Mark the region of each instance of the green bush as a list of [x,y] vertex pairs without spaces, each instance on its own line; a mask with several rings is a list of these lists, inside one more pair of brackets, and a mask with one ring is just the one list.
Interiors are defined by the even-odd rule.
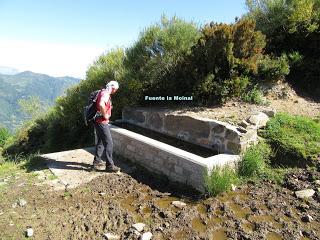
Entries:
[[256,28],[265,34],[267,38],[266,52],[280,57],[284,53],[289,54],[293,52],[298,52],[303,58],[300,64],[296,64],[291,66],[290,74],[287,78],[291,83],[298,87],[307,91],[316,97],[320,97],[320,83],[319,78],[320,70],[320,62],[319,58],[320,52],[318,45],[320,37],[320,4],[319,0],[292,0],[288,1],[282,0],[247,0],[246,4],[249,11],[246,17],[256,21]]
[[[163,15],[160,22],[153,25],[141,32],[138,40],[134,44],[134,45],[126,50],[126,58],[124,63],[127,70],[127,79],[134,79],[140,83],[140,103],[144,103],[142,95],[167,95],[171,90],[173,92],[178,88],[184,87],[182,86],[175,85],[175,82],[168,81],[167,76],[170,72],[174,71],[178,64],[186,54],[190,53],[191,48],[196,42],[200,36],[200,33],[194,23],[190,23],[176,17],[169,19]],[[155,52],[155,55],[151,55],[149,51],[156,43],[164,49],[162,53]]]
[[271,154],[271,149],[269,145],[264,142],[260,142],[256,145],[252,146],[248,149],[246,151],[243,156],[241,161],[238,166],[238,171],[240,176],[248,177],[261,176],[266,170],[267,169]]
[[200,103],[208,103],[223,102],[234,96],[239,97],[243,92],[251,81],[253,75],[257,73],[257,60],[263,57],[262,52],[265,45],[265,40],[264,36],[261,32],[255,31],[255,25],[254,21],[246,20],[242,20],[233,24],[217,24],[213,23],[205,26],[202,30],[202,35],[197,44],[192,48],[192,52],[187,61],[193,63],[189,68],[189,76],[188,81],[194,83],[193,94]]
[[206,173],[205,178],[205,183],[206,189],[209,195],[211,196],[215,196],[222,192],[227,191],[231,189],[231,185],[237,183],[238,179],[235,170],[229,167],[217,167],[212,170],[211,171]]
[[0,130],[0,147],[2,148],[5,144],[8,139],[11,135],[8,129],[3,127],[1,127]]
[[298,166],[313,165],[320,161],[320,124],[308,117],[302,116],[294,116],[284,113],[279,113],[267,123],[266,129],[263,133],[264,136],[271,145],[274,150],[276,155],[273,163],[281,165]]
[[241,98],[244,102],[252,103],[260,105],[266,104],[266,102],[263,98],[263,93],[261,89],[256,85],[252,88],[252,89],[243,94]]
[[289,73],[290,72],[289,68],[289,64],[286,55],[282,55],[281,57],[271,57],[267,55],[262,59],[258,62],[258,74],[260,79],[264,81],[273,82],[275,82],[279,80],[284,80],[285,78]]

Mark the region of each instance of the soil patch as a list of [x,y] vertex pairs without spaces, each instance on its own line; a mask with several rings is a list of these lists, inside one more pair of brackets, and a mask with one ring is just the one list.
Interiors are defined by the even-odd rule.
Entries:
[[[304,188],[317,188],[315,179],[319,177],[319,172],[315,170],[299,170],[286,176],[286,181],[282,187],[271,182],[253,183],[239,187],[234,191],[222,194],[215,198],[199,199],[172,193],[168,187],[157,188],[157,179],[150,186],[131,176],[142,176],[146,174],[137,167],[131,174],[103,174],[89,182],[72,189],[53,191],[45,184],[39,186],[39,180],[35,178],[29,179],[30,175],[22,174],[17,178],[11,175],[7,188],[1,190],[0,213],[0,239],[24,239],[25,230],[30,226],[34,231],[34,239],[103,239],[103,234],[110,232],[118,235],[123,239],[139,239],[135,232],[131,229],[132,224],[139,222],[145,223],[144,232],[151,231],[154,239],[283,239],[317,239],[320,234],[319,220],[320,195],[318,191],[311,197],[305,200],[296,198],[294,194],[294,190]],[[177,200],[185,202],[187,206],[181,209],[174,206],[171,202]],[[24,206],[13,206],[21,198],[28,203]],[[152,175],[148,175],[148,181],[152,183]]]

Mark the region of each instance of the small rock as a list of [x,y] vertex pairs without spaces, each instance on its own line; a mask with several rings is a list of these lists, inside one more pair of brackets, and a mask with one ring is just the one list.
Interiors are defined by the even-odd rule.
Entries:
[[99,195],[102,196],[106,195],[106,193],[104,192],[99,192]]
[[160,213],[159,211],[159,216],[162,218],[167,218],[168,217],[166,212],[161,211]]
[[302,198],[307,198],[312,197],[315,193],[316,192],[312,189],[307,189],[303,190],[297,191],[295,193],[296,197],[300,198],[304,199]]
[[320,180],[316,180],[315,183],[315,184],[320,185]]
[[163,227],[160,226],[155,230],[163,232],[164,228],[163,230]]
[[141,236],[141,233],[135,229],[133,229],[132,233],[136,236],[138,237]]
[[285,215],[285,216],[289,217],[293,217],[293,213],[288,209],[287,210],[286,209],[284,213]]
[[120,236],[116,235],[112,233],[105,233],[103,236],[108,240],[116,240],[120,239]]
[[248,122],[256,126],[256,128],[260,128],[265,126],[269,119],[269,118],[265,113],[259,112],[260,113],[250,116],[247,120]]
[[17,207],[17,203],[13,203],[12,206],[12,208],[16,208]]
[[309,222],[313,221],[313,217],[308,214],[309,215],[303,216],[301,220],[304,222]]
[[311,234],[309,231],[303,230],[302,233],[303,236],[309,238]]
[[140,237],[140,240],[150,240],[152,237],[153,236],[151,232],[145,232],[147,233],[143,233]]
[[171,225],[167,222],[166,221],[163,225],[164,227],[169,228],[170,226]]
[[308,210],[310,208],[309,205],[308,205],[304,203],[303,203],[299,205],[298,208],[299,209],[302,211],[306,212],[306,210]]
[[137,224],[133,224],[132,227],[137,230],[137,231],[142,232],[145,226],[145,224],[143,223],[135,223]]
[[66,181],[60,180],[57,182],[63,185],[67,186],[68,184]]
[[301,230],[300,229],[299,234],[302,238],[303,236],[303,234]]
[[266,110],[261,111],[269,117],[274,117],[276,113],[276,110],[272,109],[264,109]]
[[248,132],[249,131],[245,128],[241,126],[239,126],[236,128],[237,130],[238,131],[242,134],[244,134]]
[[27,203],[27,201],[23,199],[19,199],[17,202],[17,203],[20,207],[24,207]]
[[28,237],[32,237],[34,233],[33,229],[32,228],[28,228],[26,231],[26,236]]
[[233,184],[231,184],[231,187],[232,191],[235,191],[237,188],[238,187]]
[[187,205],[186,203],[179,201],[173,201],[172,204],[176,207],[182,209]]
[[247,120],[242,120],[238,125],[244,128],[246,128],[251,124],[246,121]]

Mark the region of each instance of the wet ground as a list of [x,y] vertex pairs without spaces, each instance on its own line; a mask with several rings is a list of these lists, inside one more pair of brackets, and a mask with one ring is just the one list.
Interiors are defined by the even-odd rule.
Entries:
[[[25,231],[30,226],[34,231],[33,239],[104,239],[103,234],[108,233],[117,234],[122,239],[140,239],[130,227],[135,223],[141,222],[145,223],[144,232],[150,231],[153,235],[153,239],[270,239],[319,239],[320,233],[320,195],[319,191],[307,199],[299,199],[295,196],[294,191],[308,188],[316,189],[320,187],[314,180],[320,179],[319,170],[298,170],[294,173],[288,174],[282,187],[268,181],[259,183],[252,182],[228,193],[205,199],[169,183],[131,165],[131,172],[119,174],[102,174],[88,183],[83,184],[73,189],[67,189],[54,191],[46,184],[39,184],[39,182],[57,181],[50,176],[49,170],[43,170],[46,177],[39,179],[39,175],[30,178],[30,173],[20,172],[16,174],[2,178],[0,201],[0,239],[24,239]],[[183,201],[188,205],[180,210],[171,203],[176,200]],[[15,204],[19,199],[23,199],[28,203],[24,206]]]

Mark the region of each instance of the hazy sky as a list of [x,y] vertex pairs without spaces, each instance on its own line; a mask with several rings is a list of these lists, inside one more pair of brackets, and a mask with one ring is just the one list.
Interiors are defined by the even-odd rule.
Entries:
[[4,66],[16,68],[21,71],[29,70],[54,76],[62,76],[66,75],[83,78],[88,67],[102,53],[113,47],[128,47],[138,38],[139,32],[148,26],[159,21],[162,14],[171,17],[175,15],[188,21],[193,21],[200,25],[213,21],[218,22],[233,22],[235,17],[245,13],[245,0],[209,0],[205,1],[199,0],[195,1],[179,0],[120,0],[116,1],[100,0],[0,0],[0,66]]

